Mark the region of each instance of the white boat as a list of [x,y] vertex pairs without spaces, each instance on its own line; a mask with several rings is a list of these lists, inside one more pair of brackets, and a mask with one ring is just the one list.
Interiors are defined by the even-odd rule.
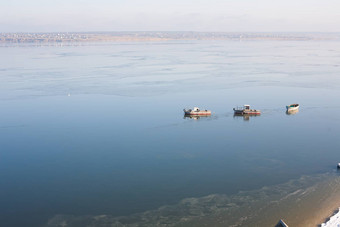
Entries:
[[183,110],[186,116],[187,115],[211,115],[211,111],[209,110],[201,110],[197,107],[192,108],[194,109],[183,109]]
[[287,106],[286,107],[287,111],[292,111],[300,109],[299,108],[299,104],[291,104]]

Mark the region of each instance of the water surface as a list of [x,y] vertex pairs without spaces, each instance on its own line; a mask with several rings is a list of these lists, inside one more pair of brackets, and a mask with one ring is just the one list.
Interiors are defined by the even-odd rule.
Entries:
[[[340,95],[340,43],[320,41],[275,41],[238,42],[234,41],[174,41],[170,42],[122,43],[99,43],[53,46],[17,45],[1,45],[0,64],[1,81],[0,86],[0,222],[7,226],[43,226],[61,215],[77,217],[91,217],[104,214],[113,217],[124,216],[131,222],[135,214],[157,209],[163,206],[176,206],[188,198],[203,198],[214,195],[230,198],[245,190],[243,199],[264,187],[273,187],[307,176],[311,177],[320,174],[335,174],[334,167],[339,160],[340,105],[338,99]],[[246,118],[233,116],[232,107],[249,104],[263,112],[261,116]],[[211,117],[195,119],[184,118],[182,109],[195,106],[214,111]],[[296,114],[286,115],[285,106],[292,103],[301,103],[300,111]],[[245,215],[240,209],[238,218],[251,214],[251,209]],[[223,216],[227,225],[231,216]],[[316,176],[315,183],[321,180]]]

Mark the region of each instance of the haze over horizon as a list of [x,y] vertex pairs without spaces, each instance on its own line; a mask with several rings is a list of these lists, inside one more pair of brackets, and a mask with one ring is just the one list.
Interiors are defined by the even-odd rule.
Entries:
[[65,32],[108,31],[191,31],[214,32],[339,32],[338,23],[340,19],[340,2],[335,0],[320,1],[316,0],[303,0],[297,1],[291,0],[281,1],[259,0],[255,1],[247,0],[240,1],[232,0],[227,1],[221,0],[179,0],[165,1],[147,0],[142,1],[132,0],[121,1],[100,0],[96,1],[84,0],[62,0],[58,1],[44,0],[33,0],[29,1],[21,0],[3,0],[0,10],[0,32]]

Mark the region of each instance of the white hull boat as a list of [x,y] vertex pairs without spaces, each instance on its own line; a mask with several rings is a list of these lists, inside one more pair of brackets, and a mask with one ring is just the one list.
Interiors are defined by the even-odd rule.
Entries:
[[205,115],[203,116],[211,115],[211,111],[209,110],[201,110],[197,107],[192,108],[194,109],[183,109],[183,110],[186,116],[187,115],[195,115],[193,116],[202,115],[202,116]]
[[295,111],[299,109],[299,104],[291,104],[287,106],[286,107],[287,111]]

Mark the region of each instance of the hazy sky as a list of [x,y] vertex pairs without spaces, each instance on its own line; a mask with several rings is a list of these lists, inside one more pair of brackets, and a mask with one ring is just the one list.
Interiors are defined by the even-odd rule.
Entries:
[[340,0],[0,0],[0,32],[42,32],[75,31],[211,31],[234,32],[309,32],[340,32]]

